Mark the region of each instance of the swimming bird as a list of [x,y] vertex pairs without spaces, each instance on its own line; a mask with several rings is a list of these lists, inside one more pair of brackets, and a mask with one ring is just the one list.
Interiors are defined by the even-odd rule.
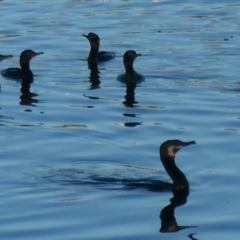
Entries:
[[187,179],[183,172],[176,166],[175,161],[175,154],[182,148],[196,143],[195,141],[183,142],[179,140],[169,140],[162,143],[159,148],[159,156],[164,168],[171,179],[172,179],[173,183],[166,182],[161,180],[156,180],[148,177],[146,178],[142,178],[138,180],[133,179],[135,180],[124,181],[124,185],[128,188],[136,189],[140,188],[144,188],[150,191],[158,192],[165,191],[172,191],[183,190],[188,192],[189,188],[189,184]]
[[21,68],[8,68],[6,69],[1,71],[2,76],[8,78],[16,79],[20,79],[24,78],[33,79],[33,74],[31,70],[30,71],[29,63],[32,58],[38,55],[43,54],[43,52],[39,52],[37,53],[32,50],[28,49],[30,50],[25,50],[21,53],[19,61],[20,67]]
[[13,57],[12,55],[1,55],[0,53],[0,61],[5,60],[3,59],[7,59]]
[[124,83],[129,82],[139,83],[143,81],[145,78],[144,76],[136,72],[133,67],[133,63],[135,59],[139,56],[141,56],[141,54],[137,54],[134,50],[129,50],[125,52],[123,56],[123,64],[125,68],[125,73],[121,74],[117,77],[117,80]]
[[189,184],[186,177],[175,164],[175,154],[182,148],[196,143],[195,141],[183,142],[179,140],[168,140],[161,144],[159,151],[161,161],[166,171],[172,180],[173,182],[173,189],[187,189],[189,188]]
[[178,224],[174,215],[175,208],[183,205],[187,202],[187,198],[189,194],[189,184],[186,177],[180,170],[176,165],[174,159],[177,152],[182,148],[196,143],[195,141],[183,142],[179,140],[169,140],[163,143],[162,143],[159,149],[160,157],[162,163],[165,169],[172,180],[173,184],[172,188],[173,196],[170,200],[170,204],[162,209],[159,215],[161,222],[160,232],[164,233],[173,232],[177,232],[184,229],[198,227],[196,226],[182,226]]
[[100,43],[100,39],[98,35],[94,33],[91,32],[87,35],[83,34],[82,36],[86,37],[88,40],[90,44],[90,50],[88,58],[87,57],[88,62],[103,62],[108,61],[114,58],[115,57],[115,53],[114,52],[100,51],[99,52]]

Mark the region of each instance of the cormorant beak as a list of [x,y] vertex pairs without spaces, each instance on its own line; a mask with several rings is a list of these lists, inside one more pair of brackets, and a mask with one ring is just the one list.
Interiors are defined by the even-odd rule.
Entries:
[[175,153],[184,147],[194,144],[196,144],[196,142],[194,141],[191,141],[187,142],[181,142],[181,144],[176,146],[176,144],[173,149]]
[[34,56],[33,54],[32,58],[38,55],[43,54],[45,53],[43,52],[37,52],[39,53],[34,53]]
[[182,142],[183,146],[181,147],[185,147],[193,144],[197,144],[196,143],[195,141],[190,141],[188,142]]
[[141,53],[137,54],[136,53],[136,57],[142,56],[141,55]]
[[88,36],[84,34],[81,35],[85,37],[88,39]]

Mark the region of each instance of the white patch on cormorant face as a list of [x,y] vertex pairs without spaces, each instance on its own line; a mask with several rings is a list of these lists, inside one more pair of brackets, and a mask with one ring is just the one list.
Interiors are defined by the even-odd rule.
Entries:
[[176,146],[172,145],[174,146],[169,146],[168,149],[168,154],[172,157],[174,158],[175,157],[175,153],[181,149],[183,147],[177,146]]
[[175,153],[174,149],[175,151],[175,146],[169,146],[168,149],[168,155],[172,156],[170,157],[175,157]]

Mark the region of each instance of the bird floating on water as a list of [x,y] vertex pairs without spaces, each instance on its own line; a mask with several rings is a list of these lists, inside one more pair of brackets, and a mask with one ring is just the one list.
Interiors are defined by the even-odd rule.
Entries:
[[189,188],[189,184],[186,177],[176,165],[175,162],[175,154],[182,148],[196,143],[195,141],[183,142],[179,140],[168,140],[161,144],[159,151],[161,161],[166,171],[172,180],[173,182],[173,189],[187,189]]
[[144,81],[145,77],[142,75],[136,72],[133,67],[133,63],[135,59],[139,56],[141,56],[141,54],[137,54],[134,50],[129,50],[125,52],[123,56],[123,64],[125,69],[125,73],[121,74],[117,77],[117,80],[124,83],[130,82],[135,83],[139,83],[143,81]]
[[4,70],[1,71],[2,76],[7,78],[18,79],[27,78],[31,79],[33,78],[33,74],[31,70],[30,71],[29,63],[32,58],[38,55],[43,54],[43,52],[33,52],[35,51],[28,49],[30,50],[24,50],[20,55],[19,61],[20,67],[21,68],[8,68]]
[[99,51],[100,43],[100,39],[98,35],[94,33],[91,32],[87,35],[83,34],[82,36],[86,37],[88,40],[90,44],[90,50],[88,58],[87,57],[88,62],[103,62],[108,61],[114,58],[116,54],[113,52],[103,51]]

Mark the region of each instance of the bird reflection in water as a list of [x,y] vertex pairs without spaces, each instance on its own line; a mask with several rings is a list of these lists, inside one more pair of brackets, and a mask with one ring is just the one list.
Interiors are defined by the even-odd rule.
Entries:
[[170,204],[162,209],[160,213],[161,224],[160,231],[160,232],[165,233],[173,232],[177,232],[183,229],[197,227],[195,226],[180,226],[178,225],[174,215],[174,212],[175,208],[183,205],[187,202],[187,198],[189,194],[189,189],[175,189],[177,190],[173,190],[173,198],[170,199]]
[[132,81],[127,81],[126,84],[126,90],[125,101],[123,101],[123,104],[128,107],[133,107],[133,105],[138,103],[139,102],[135,101],[135,94],[136,82]]
[[[173,196],[170,200],[170,204],[162,209],[160,213],[160,217],[161,223],[160,232],[164,233],[175,232],[188,228],[192,228],[197,226],[179,226],[175,218],[174,213],[175,208],[183,205],[187,202],[187,198],[189,194],[189,184],[185,175],[180,170],[176,165],[174,160],[175,158],[175,153],[184,147],[195,143],[195,141],[185,142],[178,140],[169,140],[165,142],[160,146],[160,157],[163,165],[166,171],[172,180],[173,184],[172,188]],[[192,240],[193,233],[188,237]]]
[[198,240],[194,237],[192,237],[196,234],[195,233],[193,234],[189,234],[188,237],[192,240]]
[[[136,82],[132,81],[127,81],[126,84],[126,90],[125,101],[123,101],[123,104],[127,107],[134,107],[134,104],[136,104],[139,102],[135,101],[135,94]],[[136,121],[132,122],[125,122],[121,125],[128,127],[134,127],[142,124],[142,122],[139,122]],[[129,114],[124,113],[123,116],[137,117],[135,116],[137,115],[133,114],[129,115]]]
[[98,68],[97,62],[88,62],[88,68],[90,71],[89,79],[91,84],[90,87],[90,89],[96,89],[101,87],[99,86],[101,82],[99,79],[100,79],[100,75],[99,77],[100,72]]
[[23,79],[22,77],[20,92],[21,90],[21,96],[19,97],[20,101],[19,104],[22,105],[30,105],[35,106],[34,103],[38,103],[40,101],[33,97],[37,97],[38,95],[38,94],[30,92],[30,88],[31,84],[33,81],[33,79],[31,78],[24,77]]
[[[128,127],[134,127],[142,124],[142,122],[133,121],[135,122],[132,121],[130,122],[126,122],[122,123],[123,126]],[[126,117],[137,118],[137,115],[135,114],[130,113],[132,114],[129,113],[123,113],[123,116]]]

